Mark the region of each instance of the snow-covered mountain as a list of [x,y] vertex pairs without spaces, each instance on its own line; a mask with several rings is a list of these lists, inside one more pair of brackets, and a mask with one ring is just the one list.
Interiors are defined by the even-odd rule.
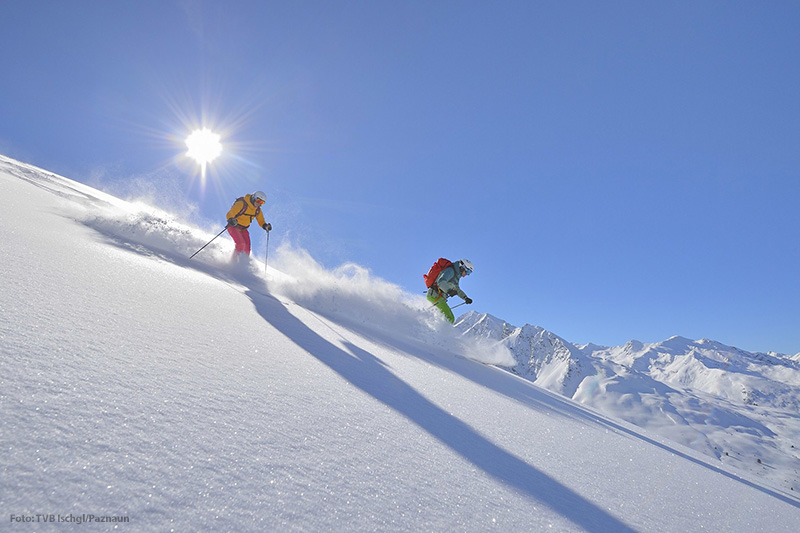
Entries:
[[493,316],[470,311],[460,316],[455,327],[467,335],[502,342],[510,349],[516,361],[511,370],[541,386],[569,397],[573,396],[577,388],[585,377],[596,374],[594,368],[580,349],[562,338],[538,326],[515,327]]
[[[140,202],[125,201],[49,172],[0,156],[0,276],[0,506],[11,529],[64,530],[68,523],[127,520],[106,525],[138,531],[670,531],[794,531],[800,515],[800,499],[793,490],[663,437],[543,388],[491,364],[514,366],[515,359],[502,341],[464,335],[444,321],[423,300],[353,264],[329,272],[306,252],[285,247],[270,254],[270,270],[261,263],[230,264],[231,241],[221,236],[193,259],[187,257],[216,235]],[[668,385],[636,370],[639,381],[622,380],[624,356],[610,351],[604,360],[532,326],[514,338],[515,345],[552,350],[547,361],[526,365],[548,384],[583,401],[594,384],[604,397],[636,407],[642,418],[656,408],[643,399],[653,385],[680,409],[701,408],[698,394]],[[751,421],[735,419],[739,411],[711,410],[714,425],[754,431]],[[680,380],[666,360],[660,368]]]
[[509,348],[515,359],[512,371],[538,385],[563,395],[615,418],[624,420],[705,454],[714,459],[751,473],[791,491],[800,487],[800,414],[800,362],[797,357],[773,353],[751,353],[707,339],[695,341],[677,336],[662,342],[646,344],[634,340],[618,347],[575,345],[540,327],[528,325],[516,327],[488,314],[469,312],[459,317],[456,327],[466,335],[499,341]]

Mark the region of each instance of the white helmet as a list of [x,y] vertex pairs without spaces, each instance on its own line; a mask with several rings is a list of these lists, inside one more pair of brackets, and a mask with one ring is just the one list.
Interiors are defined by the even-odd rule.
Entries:
[[462,259],[461,261],[460,259],[461,266],[465,271],[467,276],[473,272],[474,268],[474,267],[471,261],[467,259]]
[[262,191],[256,191],[255,193],[251,194],[251,199],[254,204],[259,199],[262,205],[266,202],[266,196],[264,192]]

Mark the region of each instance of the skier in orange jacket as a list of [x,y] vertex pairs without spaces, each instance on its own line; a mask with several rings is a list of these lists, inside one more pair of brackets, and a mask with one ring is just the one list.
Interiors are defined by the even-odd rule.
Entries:
[[272,227],[270,223],[266,223],[261,208],[265,204],[266,198],[265,192],[258,191],[239,198],[235,201],[227,214],[227,229],[235,243],[234,259],[240,254],[250,254],[251,248],[250,237],[248,229],[254,218],[258,221],[259,225],[267,232],[271,231]]

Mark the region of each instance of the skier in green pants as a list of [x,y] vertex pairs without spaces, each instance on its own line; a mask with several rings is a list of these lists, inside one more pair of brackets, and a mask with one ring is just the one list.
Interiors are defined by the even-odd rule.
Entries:
[[466,259],[462,259],[451,264],[441,270],[433,283],[427,292],[427,299],[437,307],[445,316],[450,323],[454,323],[454,314],[447,302],[448,297],[457,295],[463,299],[466,304],[471,304],[472,300],[464,292],[459,285],[460,279],[472,273],[473,269],[472,262]]

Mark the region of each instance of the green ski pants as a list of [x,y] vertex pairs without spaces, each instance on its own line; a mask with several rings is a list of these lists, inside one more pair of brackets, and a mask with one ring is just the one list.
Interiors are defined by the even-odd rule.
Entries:
[[448,321],[452,324],[454,323],[454,316],[453,312],[449,306],[445,297],[439,294],[435,294],[433,295],[428,295],[427,299],[437,307],[445,316]]

